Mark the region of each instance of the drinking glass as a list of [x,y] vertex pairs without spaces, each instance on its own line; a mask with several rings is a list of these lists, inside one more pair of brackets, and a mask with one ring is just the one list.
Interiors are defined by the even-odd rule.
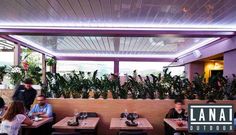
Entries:
[[84,119],[86,119],[88,115],[87,112],[84,112]]
[[178,120],[181,121],[182,121],[183,117],[180,115],[178,115]]
[[124,114],[124,118],[127,118],[128,114],[129,114],[127,110],[128,109],[125,109]]
[[137,112],[133,112],[133,116],[135,120],[136,118],[137,120],[138,116]]

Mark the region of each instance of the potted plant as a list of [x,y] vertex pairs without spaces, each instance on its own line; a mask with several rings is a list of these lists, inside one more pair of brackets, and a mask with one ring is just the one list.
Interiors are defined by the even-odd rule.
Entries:
[[69,88],[71,92],[72,97],[75,98],[80,98],[81,96],[82,86],[79,76],[75,73],[77,72],[73,71],[69,74],[69,79],[70,77],[68,84],[69,84]]
[[7,74],[7,67],[5,66],[0,66],[0,88],[5,89],[6,88],[5,85],[2,84],[4,76]]
[[107,75],[103,75],[103,78],[101,78],[101,97],[102,95],[103,99],[107,99],[108,95],[108,90],[112,89],[111,88],[111,83]]
[[48,58],[46,61],[47,66],[51,67],[50,68],[50,71],[54,70],[52,69],[55,64],[56,64],[56,60],[53,58]]
[[204,80],[204,74],[202,75],[197,74],[199,73],[195,73],[194,76],[192,83],[193,83],[193,88],[197,95],[200,100],[204,100],[206,96],[207,92],[206,93],[207,87],[207,85]]
[[58,98],[60,98],[62,94],[62,90],[60,89],[60,85],[59,81],[60,77],[60,74],[56,73],[47,72],[46,75],[47,82],[48,84],[48,88],[51,93],[52,93],[53,97]]
[[121,86],[120,85],[120,81],[118,76],[114,74],[111,74],[110,77],[109,81],[110,79],[111,90],[110,90],[112,94],[113,99],[118,99],[119,97],[119,93]]
[[92,82],[91,80],[90,73],[90,72],[87,73],[88,77],[89,78],[85,78],[84,72],[80,71],[79,72],[79,76],[81,81],[82,89],[82,98],[89,98],[89,94]]
[[20,84],[23,80],[25,76],[24,72],[24,68],[23,70],[20,66],[13,66],[8,74],[10,78],[10,83],[15,86]]

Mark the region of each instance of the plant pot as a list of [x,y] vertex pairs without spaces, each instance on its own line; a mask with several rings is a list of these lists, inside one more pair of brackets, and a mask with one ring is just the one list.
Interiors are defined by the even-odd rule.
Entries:
[[53,93],[55,99],[56,98],[60,98],[62,94],[60,93]]
[[108,97],[108,92],[103,92],[101,96],[104,98],[102,99],[107,99]]
[[95,92],[93,97],[96,99],[100,98],[100,94],[101,95],[99,92]]
[[89,98],[89,93],[87,92],[83,92],[82,94],[82,98],[87,99]]
[[64,91],[63,93],[63,97],[66,98],[70,98],[71,96],[71,95],[70,91]]
[[81,94],[78,92],[72,92],[72,97],[75,98],[81,98]]

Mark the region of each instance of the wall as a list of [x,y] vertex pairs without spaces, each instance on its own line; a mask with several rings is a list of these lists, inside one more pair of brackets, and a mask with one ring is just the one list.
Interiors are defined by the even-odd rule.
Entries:
[[[12,89],[0,89],[0,95],[4,100],[6,104],[10,103],[12,100],[12,95],[14,94],[14,90]],[[40,94],[40,90],[37,90],[37,94]]]
[[[125,100],[119,99],[105,99],[107,100],[99,99],[65,99],[59,98],[61,99],[47,99],[49,100],[47,101],[53,105],[54,112],[56,113],[57,117],[57,121],[67,116],[73,116],[74,109],[78,109],[80,111],[87,111],[96,112],[100,115],[99,116],[101,119],[98,125],[98,135],[116,135],[117,130],[109,130],[110,122],[111,118],[115,118],[119,117],[120,113],[124,111],[126,109],[130,112],[134,112],[134,111],[138,113],[143,117],[147,118],[153,126],[155,130],[149,131],[150,135],[163,135],[164,133],[163,123],[163,119],[170,108],[172,108],[174,104],[173,105],[173,100],[148,100],[150,99],[144,100],[140,99],[136,100],[129,99]],[[207,101],[193,100],[186,100],[186,107],[188,103],[204,103]],[[234,104],[234,110],[236,110],[236,102],[234,101],[216,101],[219,103],[230,103]]]
[[236,50],[235,50],[228,52],[224,53],[224,66],[225,64],[224,69],[224,76],[232,77],[233,72],[235,75],[236,73]]
[[198,61],[200,62],[192,62],[185,65],[185,71],[187,78],[191,81],[192,81],[195,73],[203,74],[204,72],[204,62]]

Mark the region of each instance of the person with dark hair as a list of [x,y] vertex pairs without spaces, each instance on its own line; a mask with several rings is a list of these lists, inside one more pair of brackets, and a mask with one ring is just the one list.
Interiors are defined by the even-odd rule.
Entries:
[[7,108],[5,105],[5,102],[3,98],[1,96],[0,98],[0,117],[3,116]]
[[213,99],[208,99],[206,103],[209,104],[216,104],[216,101]]
[[19,87],[17,87],[13,96],[13,100],[16,101],[16,100],[21,101],[23,102],[25,107],[28,110],[26,111],[30,110],[30,108],[34,101],[37,94],[37,91],[33,88],[32,87],[32,83],[33,85],[32,79],[28,78],[24,80],[24,85],[19,85]]
[[52,117],[52,106],[46,102],[46,97],[43,95],[39,95],[36,99],[38,103],[39,104],[35,104],[31,110],[30,109],[29,116],[37,116],[46,118],[48,117]]
[[25,109],[23,103],[20,101],[13,101],[10,105],[3,117],[2,120],[2,122],[0,128],[0,133],[5,133],[9,135],[18,135],[19,129],[21,128],[21,124],[23,123],[29,126],[33,124],[33,120],[32,122],[25,114]]
[[[175,99],[174,104],[175,102],[175,105],[173,109],[172,107],[166,115],[166,118],[177,118],[181,119],[185,118],[185,109],[183,109],[184,101],[181,99]],[[165,135],[173,135],[173,134],[177,135],[181,134],[181,133],[173,131],[175,130],[171,128],[168,124],[164,123],[165,125]]]

